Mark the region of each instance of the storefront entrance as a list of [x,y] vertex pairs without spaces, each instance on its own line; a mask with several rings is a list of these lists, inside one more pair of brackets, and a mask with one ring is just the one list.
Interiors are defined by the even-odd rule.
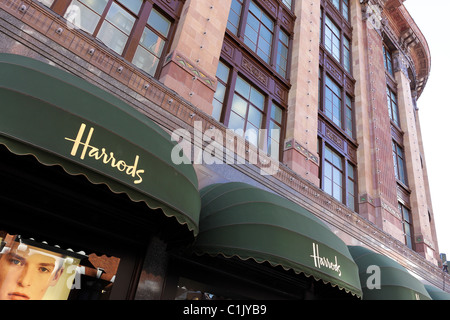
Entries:
[[113,194],[106,185],[94,185],[83,176],[71,176],[58,166],[43,166],[32,156],[18,156],[11,153],[4,146],[0,145],[0,204],[2,208],[2,218],[0,224],[0,236],[4,243],[4,247],[14,247],[13,243],[23,242],[34,247],[39,247],[55,254],[61,253],[68,256],[73,253],[77,258],[81,258],[76,275],[72,273],[72,283],[68,298],[79,299],[133,299],[136,283],[135,277],[139,267],[144,251],[150,237],[156,233],[155,226],[162,226],[163,216],[157,214],[149,215],[147,206],[143,203],[134,203],[124,194]]

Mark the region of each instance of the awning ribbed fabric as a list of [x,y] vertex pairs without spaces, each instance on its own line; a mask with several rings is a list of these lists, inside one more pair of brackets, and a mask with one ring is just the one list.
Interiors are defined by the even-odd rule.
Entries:
[[194,251],[198,254],[207,254],[213,256],[221,254],[226,257],[236,256],[243,260],[252,259],[259,263],[267,262],[274,266],[280,265],[286,270],[290,269],[330,284],[360,297],[361,293],[357,267],[343,241],[339,238],[320,220],[310,212],[291,201],[269,192],[244,183],[233,182],[211,185],[201,190],[202,208],[200,218],[200,230],[194,246]]
[[359,274],[363,295],[363,300],[431,300],[430,296],[422,283],[397,262],[390,258],[364,247],[358,246],[349,246],[349,250],[359,269]]
[[174,145],[169,135],[143,114],[116,97],[82,79],[50,65],[27,57],[9,54],[0,54],[0,143],[6,145],[11,152],[19,155],[32,154],[44,165],[60,165],[70,174],[83,174],[93,183],[104,183],[115,193],[125,193],[134,201],[143,201],[152,209],[160,208],[166,216],[175,218],[195,235],[198,231],[198,221],[200,209],[200,199],[196,174],[191,163],[175,165],[170,158]]
[[432,299],[433,300],[450,300],[450,293],[446,292],[441,289],[436,287],[436,286],[425,284],[424,286],[428,293]]

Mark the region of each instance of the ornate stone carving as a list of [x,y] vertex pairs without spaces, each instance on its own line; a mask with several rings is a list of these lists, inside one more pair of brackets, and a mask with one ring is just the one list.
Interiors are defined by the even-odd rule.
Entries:
[[367,26],[376,30],[376,31],[380,33],[383,26],[386,22],[382,16],[384,1],[382,0],[360,0],[363,16],[362,14],[363,20],[367,21]]
[[404,55],[400,52],[398,51],[396,52],[395,52],[393,56],[394,68],[394,72],[398,72],[399,71],[403,72],[408,79],[409,79],[408,70],[410,66],[408,61]]
[[268,86],[268,82],[269,80],[266,74],[258,67],[249,60],[247,58],[243,57],[241,65],[243,69],[247,70],[250,74],[254,76],[258,81],[266,87]]

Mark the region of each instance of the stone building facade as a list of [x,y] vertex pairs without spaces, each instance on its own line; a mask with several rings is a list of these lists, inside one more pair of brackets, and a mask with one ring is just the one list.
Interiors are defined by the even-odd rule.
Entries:
[[[426,40],[401,0],[166,0],[140,1],[0,0],[0,51],[29,57],[48,63],[86,80],[121,99],[152,120],[173,137],[193,163],[200,189],[214,183],[244,182],[277,194],[307,209],[324,222],[347,245],[362,246],[392,258],[424,282],[448,290],[450,278],[442,271],[420,126],[420,113],[415,103],[425,88],[431,65],[431,55]],[[121,19],[116,20],[112,13],[121,14]]]

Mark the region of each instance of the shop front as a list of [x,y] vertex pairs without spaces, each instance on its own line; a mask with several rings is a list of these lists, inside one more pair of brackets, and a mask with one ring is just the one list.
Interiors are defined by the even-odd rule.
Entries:
[[405,268],[391,258],[375,252],[367,248],[359,246],[349,246],[349,250],[354,260],[358,266],[361,286],[363,294],[363,300],[432,300],[424,285]]
[[179,300],[202,299],[358,299],[362,296],[357,267],[346,245],[320,220],[306,209],[282,197],[247,184],[236,182],[208,185],[199,192],[196,173],[191,165],[174,165],[170,158],[174,146],[168,134],[141,113],[114,96],[79,78],[43,62],[12,54],[0,54],[0,202],[2,209],[0,220],[0,299],[152,299]]
[[432,300],[450,300],[450,294],[440,289],[435,286],[426,284],[424,286],[430,296]]
[[[191,243],[198,231],[200,200],[195,171],[191,165],[174,165],[171,160],[173,145],[168,134],[141,113],[114,96],[75,76],[43,62],[17,55],[0,54],[0,202],[2,209],[0,220],[0,293],[4,299],[134,299],[142,290],[144,281],[163,283],[164,258],[152,253]],[[42,280],[38,295],[33,295],[28,287],[38,287],[40,282],[28,272],[32,265]],[[156,299],[162,292],[158,290],[153,295]],[[151,255],[152,265],[147,264]]]
[[202,203],[199,226],[199,233],[188,253],[172,254],[170,264],[172,292],[166,291],[167,298],[208,300],[221,299],[293,299],[297,300],[322,299],[360,299],[361,291],[357,267],[344,242],[339,238],[320,220],[306,209],[278,195],[244,183],[232,182],[209,185],[200,191]]

